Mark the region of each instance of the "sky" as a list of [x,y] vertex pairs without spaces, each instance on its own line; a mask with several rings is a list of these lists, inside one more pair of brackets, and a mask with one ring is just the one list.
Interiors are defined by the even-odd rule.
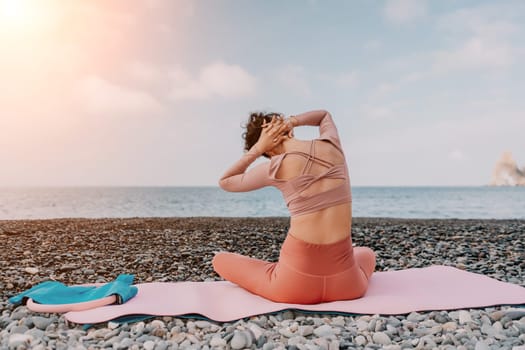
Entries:
[[[489,184],[495,164],[505,151],[510,151],[520,166],[525,166],[525,65],[525,1],[484,1],[477,0],[291,1],[89,0],[0,0],[0,187],[25,186],[215,186],[222,173],[243,154],[242,126],[251,111],[273,111],[291,115],[315,109],[330,110],[341,137],[353,186],[477,186]],[[296,129],[296,137],[305,139],[317,136],[316,128],[304,127]]]

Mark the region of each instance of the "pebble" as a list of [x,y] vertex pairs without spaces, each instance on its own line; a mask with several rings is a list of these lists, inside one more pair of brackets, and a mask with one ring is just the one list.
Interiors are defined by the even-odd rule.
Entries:
[[490,318],[495,321],[499,321],[504,315],[505,317],[506,311],[504,310],[500,310],[490,313]]
[[184,349],[189,348],[191,346],[191,342],[187,339],[185,339],[185,340],[181,342],[178,346],[179,348]]
[[32,328],[25,332],[24,334],[32,336],[35,339],[40,339],[44,337],[45,336],[45,332],[42,330],[36,328]]
[[38,316],[33,316],[32,319],[32,321],[35,327],[42,330],[46,330],[46,329],[53,321],[54,320],[49,318]]
[[28,312],[24,309],[17,311],[13,312],[10,317],[12,321],[13,320],[20,320],[24,318],[28,315]]
[[39,269],[35,267],[27,267],[23,270],[26,272],[33,275],[37,274],[39,271]]
[[151,327],[154,328],[164,328],[165,326],[164,322],[160,320],[159,320],[156,319],[151,322]]
[[211,340],[210,341],[210,346],[215,347],[225,347],[227,344],[226,340],[225,340],[219,336],[213,336]]
[[525,309],[510,309],[505,313],[505,317],[509,318],[511,320],[515,320],[520,318],[525,317]]
[[450,321],[450,318],[440,313],[433,318],[437,321],[436,322],[444,324],[445,323]]
[[120,325],[121,324],[117,322],[113,322],[109,321],[107,325],[109,329],[113,330],[119,327]]
[[268,342],[264,344],[262,348],[264,350],[273,350],[275,348],[275,344],[272,342]]
[[194,334],[189,334],[188,333],[187,338],[192,344],[200,344],[200,342]]
[[306,326],[299,326],[298,329],[298,334],[304,337],[306,337],[312,334],[313,334],[314,330],[312,326],[308,325],[304,325]]
[[340,344],[339,340],[335,339],[333,341],[332,339],[330,343],[329,344],[329,349],[327,350],[339,350],[340,348]]
[[411,322],[417,322],[422,321],[425,317],[419,313],[417,312],[411,312],[407,317],[406,319]]
[[313,332],[317,337],[326,337],[330,336],[334,334],[334,331],[330,325],[323,325],[314,329]]
[[317,345],[324,349],[327,349],[329,345],[329,343],[327,339],[325,338],[320,338],[322,337],[313,339],[313,342]]
[[472,320],[471,316],[469,312],[464,310],[460,310],[459,313],[459,323],[462,324],[466,324],[472,322]]
[[143,342],[143,346],[144,350],[153,350],[155,347],[155,342],[150,340]]
[[201,329],[208,328],[211,326],[211,323],[207,321],[199,320],[200,321],[195,321],[195,326]]
[[447,322],[442,325],[442,330],[446,332],[452,332],[456,330],[457,328],[457,323],[453,321],[449,321],[451,322]]
[[178,348],[178,344],[175,343],[175,344],[162,340],[160,340],[156,345],[155,350],[166,350],[170,349],[177,350]]
[[172,336],[171,340],[176,343],[182,343],[186,338],[186,333],[179,333],[172,335]]
[[142,331],[143,333],[145,327],[145,323],[141,321],[132,326],[131,331],[133,333],[138,334],[142,334]]
[[333,318],[331,324],[334,326],[344,327],[345,325],[345,321],[343,317],[342,316],[338,316]]
[[124,338],[116,347],[116,349],[121,350],[122,348],[122,350],[130,348],[133,343],[133,340],[129,338]]
[[368,322],[367,322],[363,320],[358,320],[356,324],[358,331],[363,331],[368,329]]
[[236,331],[233,336],[230,342],[230,345],[232,349],[242,349],[246,346],[247,342],[247,340],[245,336],[242,332]]
[[10,334],[8,344],[9,348],[15,348],[15,349],[22,345],[29,345],[33,339],[34,338],[30,335],[26,334],[20,334],[16,333],[18,334]]
[[485,342],[481,341],[477,341],[474,348],[476,350],[490,350],[490,348]]
[[389,336],[383,332],[375,332],[372,337],[374,343],[383,345],[387,345],[391,344],[391,340]]
[[425,349],[436,349],[437,347],[437,345],[435,341],[429,336],[425,336],[420,339],[418,346],[419,347]]
[[268,340],[266,335],[264,334],[263,333],[256,341],[256,347],[259,348],[263,346]]
[[287,338],[289,338],[293,336],[294,335],[292,331],[287,327],[285,328],[280,328],[278,331],[280,334]]
[[287,310],[283,312],[281,317],[282,317],[283,320],[290,320],[294,319],[294,315],[293,311],[289,310]]
[[169,332],[164,328],[158,327],[154,327],[150,334],[156,337],[164,338],[163,337]]
[[248,325],[248,329],[253,333],[254,337],[256,340],[258,339],[264,334],[265,330],[256,324],[255,323],[251,323]]
[[367,343],[367,339],[363,336],[362,335],[358,335],[354,340],[356,344],[362,346],[366,344]]
[[481,333],[485,334],[489,336],[494,336],[494,335],[496,332],[496,330],[490,325],[486,323],[484,323],[483,325],[482,323],[481,330],[480,328]]
[[[2,239],[12,248],[9,256],[0,250],[0,335],[0,349],[96,349],[100,348],[161,350],[174,349],[243,349],[247,348],[288,350],[383,349],[437,349],[481,350],[501,348],[512,350],[525,350],[525,309],[505,306],[449,311],[414,312],[400,316],[315,314],[290,310],[229,322],[214,322],[210,320],[161,317],[129,324],[110,322],[85,331],[80,325],[67,324],[62,316],[32,313],[24,306],[14,306],[7,303],[7,297],[48,277],[69,283],[112,280],[114,272],[131,263],[139,281],[204,280],[218,280],[209,263],[214,249],[228,249],[265,259],[276,259],[288,222],[283,219],[224,219],[214,228],[215,219],[180,219],[160,230],[156,228],[163,219],[123,219],[90,220],[90,228],[83,227],[85,220],[48,220],[45,224],[28,221],[0,223],[0,226],[26,224],[20,230],[29,240],[12,239],[17,236],[6,235]],[[507,252],[523,253],[523,245],[519,243],[519,232],[523,232],[525,224],[519,222],[467,221],[423,221],[415,225],[412,221],[357,218],[354,232],[356,244],[371,245],[379,253],[378,270],[387,270],[436,264],[454,265],[459,262],[467,270],[525,286],[520,276],[524,276],[522,262],[514,259]],[[24,258],[34,256],[61,261],[62,266],[38,267],[34,275],[26,270]],[[241,223],[247,239],[232,246],[232,236],[223,233],[237,230]],[[162,250],[152,253],[143,249],[143,233]],[[60,222],[57,231],[37,231],[30,225],[50,225],[54,222]],[[398,252],[384,248],[394,243],[401,248]],[[115,222],[129,223],[127,227],[115,229]],[[264,220],[265,235],[255,234],[261,226]],[[88,250],[78,250],[78,244],[93,247]],[[109,253],[115,259],[103,260]],[[482,254],[490,251],[490,259]],[[185,233],[184,240],[178,237],[181,233]],[[83,266],[77,266],[77,261],[83,261]],[[105,245],[91,245],[100,241]],[[461,261],[457,261],[457,257],[467,257]],[[10,258],[21,257],[21,262]],[[82,236],[82,230],[90,235]],[[28,245],[29,241],[40,243]]]
[[294,336],[290,338],[289,338],[287,342],[288,345],[291,346],[296,346],[300,344],[304,344],[306,341],[306,339],[304,337],[300,336]]
[[23,334],[28,331],[28,327],[24,325],[19,326],[15,325],[14,326],[10,328],[10,333],[13,334],[17,333],[19,334]]

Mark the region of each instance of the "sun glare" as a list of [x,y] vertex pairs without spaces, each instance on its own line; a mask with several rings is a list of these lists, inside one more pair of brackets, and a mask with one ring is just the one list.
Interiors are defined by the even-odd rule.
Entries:
[[49,21],[50,10],[52,10],[52,6],[51,2],[42,0],[0,0],[0,28],[5,34],[28,33],[41,30],[43,25],[47,25]]
[[31,13],[29,4],[27,0],[0,0],[0,19],[3,25],[16,25],[25,24],[22,22],[26,22],[27,18],[26,17]]

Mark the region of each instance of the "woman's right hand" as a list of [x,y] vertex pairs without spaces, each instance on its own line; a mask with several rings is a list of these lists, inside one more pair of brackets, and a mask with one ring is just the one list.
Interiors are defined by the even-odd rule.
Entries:
[[271,121],[262,125],[262,129],[261,134],[256,144],[257,147],[263,154],[271,150],[277,146],[281,143],[286,139],[290,137],[290,132],[293,126],[289,123],[284,121],[281,117],[273,117]]
[[[281,122],[280,130],[277,132],[281,133],[281,132],[289,135],[289,137],[293,137],[292,131],[295,126],[297,126],[297,121],[295,118],[295,116],[291,116],[287,118],[285,118],[283,114],[273,118],[272,121],[276,120],[277,122]],[[265,123],[264,125],[263,123],[263,127],[268,124],[269,126],[269,123]]]

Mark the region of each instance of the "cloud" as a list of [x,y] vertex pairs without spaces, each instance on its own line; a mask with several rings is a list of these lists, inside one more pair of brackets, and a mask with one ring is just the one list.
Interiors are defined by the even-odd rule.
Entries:
[[343,87],[348,87],[353,88],[359,85],[359,73],[356,71],[353,71],[349,72],[340,74],[335,78],[335,82],[339,85]]
[[393,115],[391,108],[383,106],[365,104],[361,108],[361,113],[364,117],[369,119],[376,120],[391,118]]
[[[315,80],[315,82],[321,82],[330,84],[342,88],[356,88],[360,83],[360,77],[361,73],[357,70],[345,71],[341,71],[337,73],[320,73],[312,74],[307,77],[302,70],[298,70],[298,72],[290,72],[297,74],[296,81],[289,82],[283,79],[285,81],[285,85],[292,87],[299,86],[307,86],[309,90],[309,83],[313,83],[313,81],[309,82],[308,80]],[[306,90],[304,95],[307,95]],[[311,94],[311,91],[307,92]],[[281,70],[281,74],[283,73]],[[281,75],[281,79],[283,78]]]
[[387,20],[394,23],[400,24],[409,22],[422,17],[426,15],[427,11],[426,2],[425,0],[387,0],[386,4],[383,10],[383,12]]
[[308,82],[304,67],[297,65],[288,65],[278,70],[277,74],[277,78],[280,83],[286,88],[297,94],[305,96],[310,96],[312,92]]
[[498,152],[502,149],[518,149],[521,141],[520,135],[525,126],[525,120],[520,112],[507,112],[500,115],[489,110],[477,113],[473,116],[464,119],[462,111],[435,121],[412,123],[397,127],[374,131],[374,138],[364,134],[359,140],[363,147],[373,150],[387,145],[396,152],[400,152],[417,147],[422,151],[429,149],[433,149],[443,155],[443,147],[450,147],[451,151],[447,154],[457,157],[460,153],[465,157],[474,150],[477,159],[485,159],[490,154],[489,150]]
[[510,36],[519,32],[520,27],[518,24],[525,9],[524,5],[520,6],[511,5],[501,2],[481,5],[476,7],[466,8],[462,8],[451,13],[446,14],[440,17],[437,21],[437,28],[443,32],[455,34],[467,34],[497,39],[506,39]]
[[[523,149],[521,134],[525,127],[525,119],[521,112],[492,113],[494,111],[486,111],[465,119],[461,112],[450,115],[445,115],[439,120],[426,120],[422,118],[414,123],[401,123],[391,124],[386,128],[379,128],[377,123],[370,123],[371,127],[362,133],[356,134],[350,142],[351,155],[354,168],[365,167],[369,168],[359,176],[354,176],[355,183],[373,184],[373,182],[385,184],[403,184],[412,185],[421,184],[480,185],[488,183],[495,161],[502,151],[508,149],[517,151]],[[396,168],[391,178],[376,176],[377,180],[367,177],[376,173],[383,174],[388,165]]]
[[372,51],[380,49],[383,45],[383,43],[379,40],[374,39],[367,41],[364,45],[364,49],[370,51]]
[[512,47],[506,43],[491,42],[485,38],[479,37],[475,37],[470,39],[459,48],[448,51],[439,51],[434,53],[433,71],[440,72],[455,70],[459,69],[463,70],[493,68],[503,68],[512,64],[515,61]]
[[251,96],[256,92],[256,78],[241,67],[237,65],[229,65],[221,62],[217,62],[206,66],[201,69],[197,77],[193,77],[187,70],[180,66],[177,66],[171,69],[169,76],[171,86],[170,97],[176,100],[182,100],[203,99],[215,97],[232,98],[237,98]]
[[[393,71],[400,71],[400,77],[386,84],[399,89],[405,85],[442,76],[451,72],[463,71],[467,72],[480,71],[484,74],[507,69],[521,60],[525,55],[525,49],[518,44],[523,33],[519,24],[520,17],[525,13],[525,6],[512,6],[499,3],[468,8],[463,8],[439,17],[436,21],[436,35],[443,39],[446,44],[443,49],[422,52],[408,53],[402,56],[387,59],[384,65]],[[380,92],[386,89],[380,89],[375,92]]]
[[148,10],[157,11],[165,11],[168,18],[174,11],[183,17],[194,16],[196,12],[196,2],[189,0],[178,0],[173,2],[162,0],[144,0],[143,3]]
[[375,92],[376,95],[382,95],[390,93],[399,89],[399,84],[395,84],[387,82],[383,82],[379,84]]
[[[406,101],[399,99],[399,95],[405,93],[404,85],[410,82],[410,74],[409,76],[401,77],[395,82],[387,81],[383,81],[378,83],[370,89],[364,98],[366,106],[377,105],[380,103],[384,103],[388,100],[391,105],[388,110],[397,109],[406,105]],[[377,115],[376,112],[371,115]],[[396,96],[395,98],[392,96]]]
[[383,98],[394,93],[403,93],[408,88],[407,85],[411,85],[436,75],[432,68],[432,64],[435,60],[430,53],[425,52],[423,53],[414,53],[403,56],[390,58],[386,58],[382,64],[385,73],[378,78],[382,79],[386,78],[389,80],[377,80],[368,92],[366,98],[371,101]]
[[125,66],[125,70],[126,74],[134,80],[143,83],[153,83],[158,81],[161,77],[161,71],[156,66],[139,61],[133,61]]
[[454,161],[460,161],[464,160],[465,156],[463,152],[461,150],[455,149],[456,150],[452,150],[448,155],[448,158]]
[[434,60],[433,69],[438,72],[454,70],[489,69],[505,68],[517,61],[521,49],[513,44],[513,37],[520,32],[518,24],[525,11],[525,6],[510,6],[504,3],[496,3],[484,4],[476,7],[460,9],[440,17],[437,21],[437,29],[444,33],[461,42],[455,49],[438,51],[433,54]]
[[[167,37],[176,38],[184,37],[183,33],[186,32],[185,25],[194,20],[197,10],[198,5],[196,1],[190,0],[177,0],[173,1],[157,0],[145,0],[132,4],[139,7],[135,12],[145,19],[144,25],[141,25],[140,28],[150,27],[149,29],[158,32],[156,33]],[[156,20],[152,23],[149,19],[154,16]],[[125,2],[126,6],[133,6],[129,2]],[[174,40],[176,43],[178,40]],[[151,38],[151,36],[146,37]]]
[[88,113],[99,115],[124,116],[149,115],[158,113],[162,111],[162,105],[151,95],[145,92],[128,87],[114,84],[98,76],[94,75],[85,77],[78,85],[78,97]]

